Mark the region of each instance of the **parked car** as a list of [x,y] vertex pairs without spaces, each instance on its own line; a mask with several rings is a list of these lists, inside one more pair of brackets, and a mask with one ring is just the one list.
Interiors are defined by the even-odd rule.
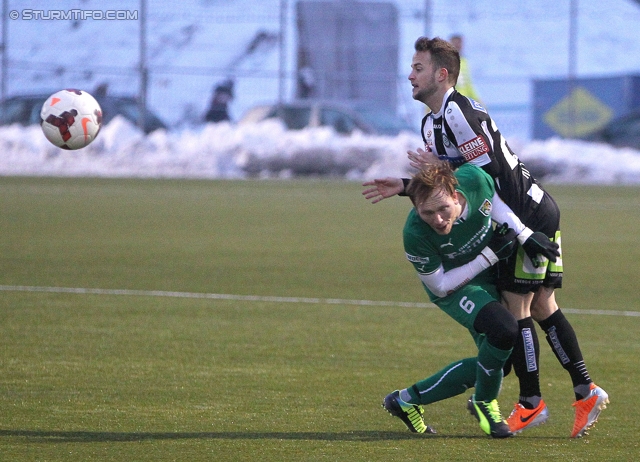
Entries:
[[339,134],[350,134],[355,130],[359,130],[365,133],[394,136],[403,131],[417,132],[417,126],[413,127],[395,114],[372,105],[358,104],[349,105],[330,102],[307,100],[302,100],[289,103],[256,106],[246,112],[240,120],[238,124],[254,123],[273,118],[280,119],[289,130],[298,130],[309,127],[331,126]]
[[612,120],[603,127],[595,131],[590,133],[582,138],[587,141],[602,142],[618,147],[628,147],[640,150],[640,108],[627,114]]
[[[40,124],[40,112],[43,104],[53,91],[49,94],[27,95],[20,95],[7,98],[0,106],[0,125],[7,125],[17,123],[24,125]],[[131,97],[105,95],[96,99],[100,105],[103,113],[103,124],[108,123],[117,115],[121,115],[137,126],[139,118],[139,109],[136,98]],[[160,128],[167,129],[166,125],[153,113],[148,108],[145,114],[144,129],[145,133],[149,133]]]

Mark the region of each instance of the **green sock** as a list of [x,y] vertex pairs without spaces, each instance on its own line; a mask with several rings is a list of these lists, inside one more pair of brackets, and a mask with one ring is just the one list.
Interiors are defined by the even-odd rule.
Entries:
[[503,368],[506,361],[510,356],[512,349],[506,350],[499,349],[489,344],[485,338],[479,349],[477,360],[477,374],[475,386],[475,400],[480,401],[491,401],[497,398],[500,388],[503,376]]
[[433,375],[415,384],[407,389],[412,398],[411,403],[425,405],[452,397],[463,393],[468,389],[474,386],[476,379],[476,357],[468,358],[452,363]]

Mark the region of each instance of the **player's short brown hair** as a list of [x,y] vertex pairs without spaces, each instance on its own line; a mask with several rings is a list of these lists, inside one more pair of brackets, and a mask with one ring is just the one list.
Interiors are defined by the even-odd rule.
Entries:
[[430,39],[423,36],[417,39],[414,46],[416,52],[429,52],[433,63],[437,69],[442,68],[447,69],[449,76],[449,81],[455,85],[457,81],[460,71],[460,55],[458,51],[450,42],[438,37]]

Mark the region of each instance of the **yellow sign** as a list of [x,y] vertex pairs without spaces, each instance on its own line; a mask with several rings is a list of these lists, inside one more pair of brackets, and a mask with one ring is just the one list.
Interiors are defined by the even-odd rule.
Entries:
[[581,87],[576,87],[572,93],[564,98],[551,108],[544,116],[544,121],[558,133],[564,137],[570,138],[583,136],[601,127],[613,118],[613,111],[605,104],[585,89]]

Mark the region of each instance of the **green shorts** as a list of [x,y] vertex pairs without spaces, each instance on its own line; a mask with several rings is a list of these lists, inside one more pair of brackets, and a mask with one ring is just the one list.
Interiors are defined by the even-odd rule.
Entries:
[[473,279],[467,284],[446,297],[438,298],[428,292],[432,300],[436,305],[460,324],[470,330],[473,336],[476,330],[473,327],[478,311],[487,304],[491,302],[500,300],[498,292],[493,282],[488,282],[488,278],[482,275]]

